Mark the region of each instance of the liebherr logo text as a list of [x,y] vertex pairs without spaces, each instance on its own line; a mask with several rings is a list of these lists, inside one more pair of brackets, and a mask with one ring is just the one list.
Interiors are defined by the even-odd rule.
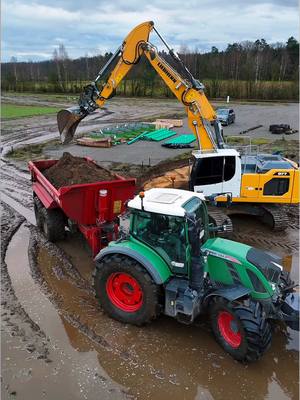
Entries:
[[158,65],[161,70],[175,83],[176,83],[176,78],[172,76],[168,70],[159,62],[158,61]]

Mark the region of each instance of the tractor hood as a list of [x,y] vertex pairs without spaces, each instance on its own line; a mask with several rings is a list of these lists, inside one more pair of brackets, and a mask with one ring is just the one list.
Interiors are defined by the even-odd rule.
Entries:
[[201,250],[206,251],[210,255],[221,258],[234,263],[241,264],[245,262],[247,254],[251,247],[247,245],[237,242],[221,238],[214,238],[212,239],[208,239],[203,246]]
[[281,274],[282,269],[281,263],[282,259],[274,254],[265,252],[250,246],[237,242],[220,238],[216,238],[212,239],[208,239],[202,249],[207,251],[209,255],[221,258],[225,260],[233,263],[246,265],[250,264],[256,267],[267,279],[269,281],[277,283]]

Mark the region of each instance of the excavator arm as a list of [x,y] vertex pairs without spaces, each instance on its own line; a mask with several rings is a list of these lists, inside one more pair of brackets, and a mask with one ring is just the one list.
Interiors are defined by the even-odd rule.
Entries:
[[[67,143],[71,141],[79,122],[89,114],[98,108],[102,108],[107,100],[113,96],[117,87],[134,65],[138,63],[142,54],[144,54],[152,66],[163,80],[179,101],[182,102],[187,112],[189,126],[197,139],[199,149],[203,151],[210,151],[219,148],[223,148],[224,143],[222,133],[221,126],[217,121],[215,112],[204,93],[204,85],[194,78],[182,62],[178,56],[168,45],[154,27],[153,22],[149,21],[139,25],[131,31],[122,44],[101,70],[93,83],[87,86],[81,95],[79,100],[78,107],[74,107],[69,109],[60,111],[57,116],[59,132],[63,143]],[[164,59],[159,54],[155,46],[149,42],[149,36],[152,29],[156,32],[167,48],[179,71],[175,69]],[[116,60],[118,60],[115,66],[111,72],[105,84],[99,90],[98,83],[107,73]],[[212,124],[214,131],[211,127]]]

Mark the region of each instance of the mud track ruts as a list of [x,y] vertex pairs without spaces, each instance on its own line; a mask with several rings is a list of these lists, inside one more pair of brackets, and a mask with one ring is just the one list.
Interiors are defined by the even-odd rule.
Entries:
[[[14,212],[8,205],[1,203],[2,210],[1,231],[1,287],[2,325],[1,330],[5,328],[10,332],[11,336],[17,336],[21,338],[24,343],[25,348],[33,357],[45,360],[47,362],[51,362],[48,358],[49,353],[48,344],[49,340],[46,335],[34,321],[32,321],[16,297],[11,281],[5,259],[7,248],[12,237],[26,219],[24,217]],[[20,329],[20,319],[22,322],[22,326]]]

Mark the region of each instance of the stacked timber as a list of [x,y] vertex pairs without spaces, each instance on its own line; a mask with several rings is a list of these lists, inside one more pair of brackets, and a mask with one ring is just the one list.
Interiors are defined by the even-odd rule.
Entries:
[[84,137],[76,140],[76,143],[79,145],[91,147],[108,148],[112,146],[112,141],[110,137],[105,138],[101,138],[97,139],[88,137]]
[[[183,120],[181,119],[156,119],[155,124],[158,125],[156,124],[160,125],[158,124],[165,125],[160,127],[166,127],[166,125],[173,125],[170,127],[182,127],[183,125]],[[158,128],[156,127],[156,129],[160,129]]]

